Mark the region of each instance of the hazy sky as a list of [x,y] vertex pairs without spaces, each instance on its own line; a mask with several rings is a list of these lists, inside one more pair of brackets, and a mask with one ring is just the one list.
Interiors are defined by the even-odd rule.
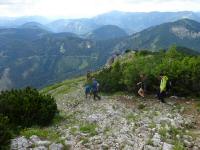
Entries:
[[137,12],[162,11],[180,11],[184,10],[193,11],[200,11],[200,0],[0,0],[0,16],[28,16],[35,15],[55,17],[56,16],[72,18],[89,17],[99,14],[114,10],[126,11]]

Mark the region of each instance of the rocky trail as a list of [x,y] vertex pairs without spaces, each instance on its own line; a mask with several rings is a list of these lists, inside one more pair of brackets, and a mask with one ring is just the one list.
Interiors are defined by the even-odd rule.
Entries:
[[[56,97],[58,107],[60,111],[61,119],[56,123],[49,127],[47,127],[49,132],[56,132],[59,136],[54,140],[50,140],[47,138],[41,137],[37,135],[32,135],[28,137],[22,136],[16,138],[12,140],[11,149],[15,150],[18,149],[22,150],[26,149],[39,150],[63,150],[67,149],[78,150],[85,150],[89,149],[94,150],[171,150],[200,150],[200,114],[196,109],[196,100],[179,99],[171,98],[166,99],[168,104],[161,103],[154,98],[150,97],[143,99],[133,96],[122,94],[106,96],[102,96],[102,100],[85,99],[82,86],[81,84],[73,84],[74,89],[64,94],[55,94],[56,90],[48,92]],[[63,88],[61,87],[56,89],[59,90]]]

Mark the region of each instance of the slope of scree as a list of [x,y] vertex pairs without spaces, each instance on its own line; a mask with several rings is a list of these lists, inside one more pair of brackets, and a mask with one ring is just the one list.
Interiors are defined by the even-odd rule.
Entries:
[[179,99],[170,98],[166,99],[168,104],[162,104],[153,97],[151,95],[144,100],[132,95],[128,95],[120,93],[107,96],[103,95],[101,101],[95,101],[91,98],[86,100],[84,96],[84,91],[83,87],[85,80],[84,78],[79,78],[74,80],[68,80],[63,82],[46,88],[41,91],[43,93],[48,93],[56,98],[58,107],[60,111],[59,116],[56,117],[54,123],[50,126],[42,129],[37,127],[24,130],[21,134],[21,136],[12,140],[11,149],[20,149],[25,148],[29,149],[33,148],[38,150],[41,149],[71,149],[75,150],[94,149],[122,149],[126,150],[130,149],[139,150],[170,150],[178,148],[197,150],[200,149],[200,143],[199,114],[196,108],[196,101],[192,99],[177,98]]

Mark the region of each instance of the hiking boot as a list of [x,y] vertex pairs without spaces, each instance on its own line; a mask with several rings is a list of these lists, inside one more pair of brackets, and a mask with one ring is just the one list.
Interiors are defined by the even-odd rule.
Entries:
[[162,100],[161,101],[162,103],[166,103],[166,101]]

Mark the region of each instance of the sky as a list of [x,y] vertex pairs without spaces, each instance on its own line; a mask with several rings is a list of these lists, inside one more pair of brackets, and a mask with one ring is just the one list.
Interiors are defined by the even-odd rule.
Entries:
[[0,0],[0,16],[9,16],[13,17],[20,16],[33,16],[38,15],[36,16],[54,17],[77,18],[85,18],[92,17],[96,15],[104,13],[115,10],[130,12],[140,12],[163,11],[161,12],[170,11],[200,11],[200,0]]

